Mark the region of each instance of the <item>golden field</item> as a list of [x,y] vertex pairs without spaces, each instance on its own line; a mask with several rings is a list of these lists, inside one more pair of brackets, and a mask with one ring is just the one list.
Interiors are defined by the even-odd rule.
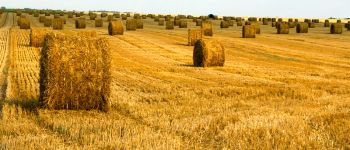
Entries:
[[[11,13],[3,13],[0,23],[4,25],[0,30],[0,110],[0,149],[350,149],[350,32],[344,28],[342,35],[333,35],[320,23],[306,34],[297,34],[294,29],[290,29],[290,34],[278,35],[274,27],[261,25],[261,34],[254,39],[241,39],[242,28],[235,25],[227,29],[220,29],[220,21],[214,21],[214,39],[221,41],[226,51],[225,67],[196,68],[192,66],[193,46],[187,46],[187,29],[165,30],[165,26],[160,26],[150,18],[144,20],[144,28],[136,31],[125,31],[123,35],[109,36],[107,30],[108,24],[105,19],[104,28],[94,28],[94,21],[87,20],[87,29],[96,30],[100,36],[108,37],[112,48],[112,110],[108,113],[95,111],[49,110],[36,108],[39,92],[39,48],[29,47],[29,30],[20,30],[16,24],[17,17]],[[30,18],[32,27],[43,27],[36,17],[26,15]],[[74,29],[74,19],[68,19],[66,15],[67,21],[65,29]],[[193,22],[189,21],[188,28],[197,28]]]

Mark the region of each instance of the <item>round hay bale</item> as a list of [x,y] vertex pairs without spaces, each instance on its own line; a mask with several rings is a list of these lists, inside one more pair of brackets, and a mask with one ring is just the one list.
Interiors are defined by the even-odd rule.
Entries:
[[90,16],[90,20],[95,20],[97,17],[97,15],[95,14],[91,14]]
[[288,22],[294,22],[294,21],[291,17],[290,19],[289,17]]
[[154,19],[154,22],[159,22],[159,18],[160,19],[157,15]]
[[294,22],[296,22],[296,23],[300,21],[297,19],[295,19]]
[[260,34],[261,32],[260,23],[258,22],[252,22],[251,24],[255,26],[256,34]]
[[197,40],[203,39],[204,35],[204,31],[201,29],[188,29],[188,45],[190,46],[194,46],[194,44],[195,44]]
[[314,22],[309,22],[309,28],[315,28],[316,26]]
[[330,27],[330,23],[329,20],[325,20],[324,27]]
[[174,21],[167,21],[166,24],[166,30],[173,30],[174,28]]
[[107,17],[108,15],[108,14],[103,12],[102,14],[101,12],[101,18]]
[[143,23],[142,19],[136,19],[137,29],[143,29],[144,25],[143,27]]
[[295,28],[295,22],[288,22],[289,29],[290,28]]
[[40,16],[39,18],[39,22],[41,23],[45,23],[44,22],[46,18],[45,16]]
[[289,34],[289,26],[287,22],[279,22],[278,25],[279,23],[277,30],[277,34]]
[[108,15],[107,18],[108,23],[109,22],[114,20],[114,19],[113,15]]
[[16,14],[17,16],[21,16],[22,14],[22,12],[21,11],[17,11]]
[[124,31],[124,29],[122,21],[111,21],[110,23],[109,21],[108,31],[109,35],[123,35]]
[[30,46],[35,47],[43,47],[44,43],[44,39],[46,34],[47,34],[49,30],[46,28],[31,28],[30,37]]
[[227,21],[229,25],[230,26],[234,26],[234,21],[232,20],[228,20],[230,21]]
[[174,22],[174,26],[179,26],[180,24],[180,20],[176,20],[175,18]]
[[134,14],[133,18],[134,16],[134,19],[141,19],[141,15],[139,14]]
[[225,60],[225,50],[223,46],[219,41],[215,40],[209,40],[199,39],[201,40],[197,40],[194,47],[193,56],[193,62],[195,67],[203,67],[220,66],[224,66]]
[[278,21],[276,22],[283,22],[283,19],[282,18],[278,18]]
[[126,14],[127,17],[131,17],[131,14],[129,13]]
[[160,18],[158,22],[159,27],[160,26],[164,26],[165,22],[165,19],[164,18]]
[[202,20],[201,19],[197,19],[196,22],[196,26],[202,26]]
[[309,29],[308,23],[304,22],[300,22],[299,24],[298,22],[296,29],[296,33],[308,33],[308,27]]
[[184,19],[180,21],[179,28],[187,28],[187,20]]
[[129,19],[131,20],[127,20],[126,23],[126,30],[131,31],[135,31],[137,26],[137,23],[135,19]]
[[269,23],[267,19],[265,17],[263,20],[263,25],[269,25]]
[[111,77],[111,54],[109,42],[106,38],[101,38],[80,36],[60,33],[48,33],[45,37],[45,43],[41,51],[40,66],[40,76],[39,80],[40,86],[40,90],[39,103],[41,107],[53,109],[91,110],[95,109],[107,112],[110,110]]
[[342,23],[342,21],[341,20],[337,20],[337,23]]
[[112,15],[116,18],[120,18],[121,17],[120,13],[115,13]]
[[44,22],[44,27],[51,27],[52,25],[52,19],[48,18],[46,18]]
[[103,27],[103,21],[100,17],[100,19],[95,19],[95,27]]
[[333,34],[342,34],[343,25],[340,23],[333,23],[331,24],[330,33]]
[[201,28],[203,29],[205,37],[206,36],[213,36],[213,31],[212,22],[210,21],[206,21],[202,22]]
[[229,22],[227,21],[221,21],[220,26],[222,28],[229,28]]
[[350,20],[348,23],[347,30],[350,31]]
[[124,14],[122,14],[121,18],[122,16],[122,20],[127,20],[127,16]]
[[85,29],[86,27],[86,22],[85,18],[79,18],[75,20],[75,25],[76,29]]
[[53,18],[52,25],[53,30],[63,30],[64,26],[64,19],[60,18],[55,18],[54,20]]
[[273,22],[276,22],[276,18],[271,18],[272,23]]
[[30,20],[26,18],[19,18],[19,24],[18,24],[21,30],[22,29],[30,29]]
[[246,25],[242,27],[242,38],[255,38],[256,36],[256,26],[252,25]]

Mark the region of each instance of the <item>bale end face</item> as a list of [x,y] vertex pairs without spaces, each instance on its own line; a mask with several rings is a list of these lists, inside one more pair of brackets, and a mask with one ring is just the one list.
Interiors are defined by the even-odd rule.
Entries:
[[245,38],[255,38],[256,36],[256,30],[254,25],[246,25],[242,27],[242,37]]
[[110,23],[109,21],[108,30],[109,35],[123,35],[124,31],[124,29],[122,21],[111,21]]
[[52,28],[55,30],[63,30],[64,26],[64,20],[61,18],[55,18],[57,19],[53,19],[52,24]]
[[204,31],[201,29],[188,29],[188,45],[190,46],[194,46],[197,40],[199,40],[203,38],[204,36]]
[[111,67],[110,50],[108,41],[105,39],[94,38],[60,33],[48,33],[45,38],[45,43],[41,52],[40,65],[40,76],[39,80],[40,86],[40,91],[39,102],[44,108],[53,109],[89,110],[95,109],[103,111],[108,111],[110,108],[110,103]]
[[220,66],[224,66],[225,60],[225,50],[223,46],[219,41],[215,40],[207,40],[199,39],[201,40],[197,40],[194,47],[193,56],[193,62],[195,67],[203,67]]

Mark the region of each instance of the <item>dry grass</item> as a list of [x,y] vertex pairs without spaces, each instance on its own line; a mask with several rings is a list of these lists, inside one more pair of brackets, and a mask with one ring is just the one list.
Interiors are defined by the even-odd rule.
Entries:
[[[29,47],[29,31],[23,30],[13,33],[14,39],[18,39],[18,43],[12,43],[11,51],[7,50],[8,29],[0,29],[0,66],[6,66],[2,60],[9,54],[10,62],[8,73],[6,100],[1,100],[0,149],[349,149],[350,117],[350,85],[349,62],[350,32],[345,31],[340,35],[329,34],[329,29],[320,24],[306,34],[296,34],[294,30],[285,35],[276,35],[276,29],[269,26],[261,26],[262,33],[258,38],[252,39],[241,38],[242,27],[234,27],[224,31],[220,30],[220,21],[213,21],[213,28],[216,32],[214,38],[220,40],[225,47],[226,57],[225,67],[193,68],[193,47],[187,46],[187,29],[166,30],[149,19],[145,19],[145,29],[134,32],[127,32],[122,36],[108,36],[111,41],[112,53],[112,107],[110,113],[102,113],[95,111],[54,111],[36,108],[39,91],[38,77],[39,73],[39,48]],[[73,19],[68,19],[64,30],[75,28]],[[95,30],[102,36],[107,36],[107,28]],[[188,23],[189,27],[195,27],[195,23]],[[33,26],[42,24],[32,23]],[[93,25],[93,21],[86,22]]]

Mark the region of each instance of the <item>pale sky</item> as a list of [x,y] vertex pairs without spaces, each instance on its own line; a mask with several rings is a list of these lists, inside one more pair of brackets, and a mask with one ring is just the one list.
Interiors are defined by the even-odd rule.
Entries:
[[210,13],[221,16],[246,16],[269,17],[284,17],[307,18],[326,18],[331,17],[342,18],[346,18],[350,17],[350,0],[269,0],[120,0],[122,1],[116,0],[0,0],[0,6],[4,6],[10,8],[22,8],[53,9],[78,10],[105,10],[125,12],[153,13],[174,14],[182,14],[205,15]]

